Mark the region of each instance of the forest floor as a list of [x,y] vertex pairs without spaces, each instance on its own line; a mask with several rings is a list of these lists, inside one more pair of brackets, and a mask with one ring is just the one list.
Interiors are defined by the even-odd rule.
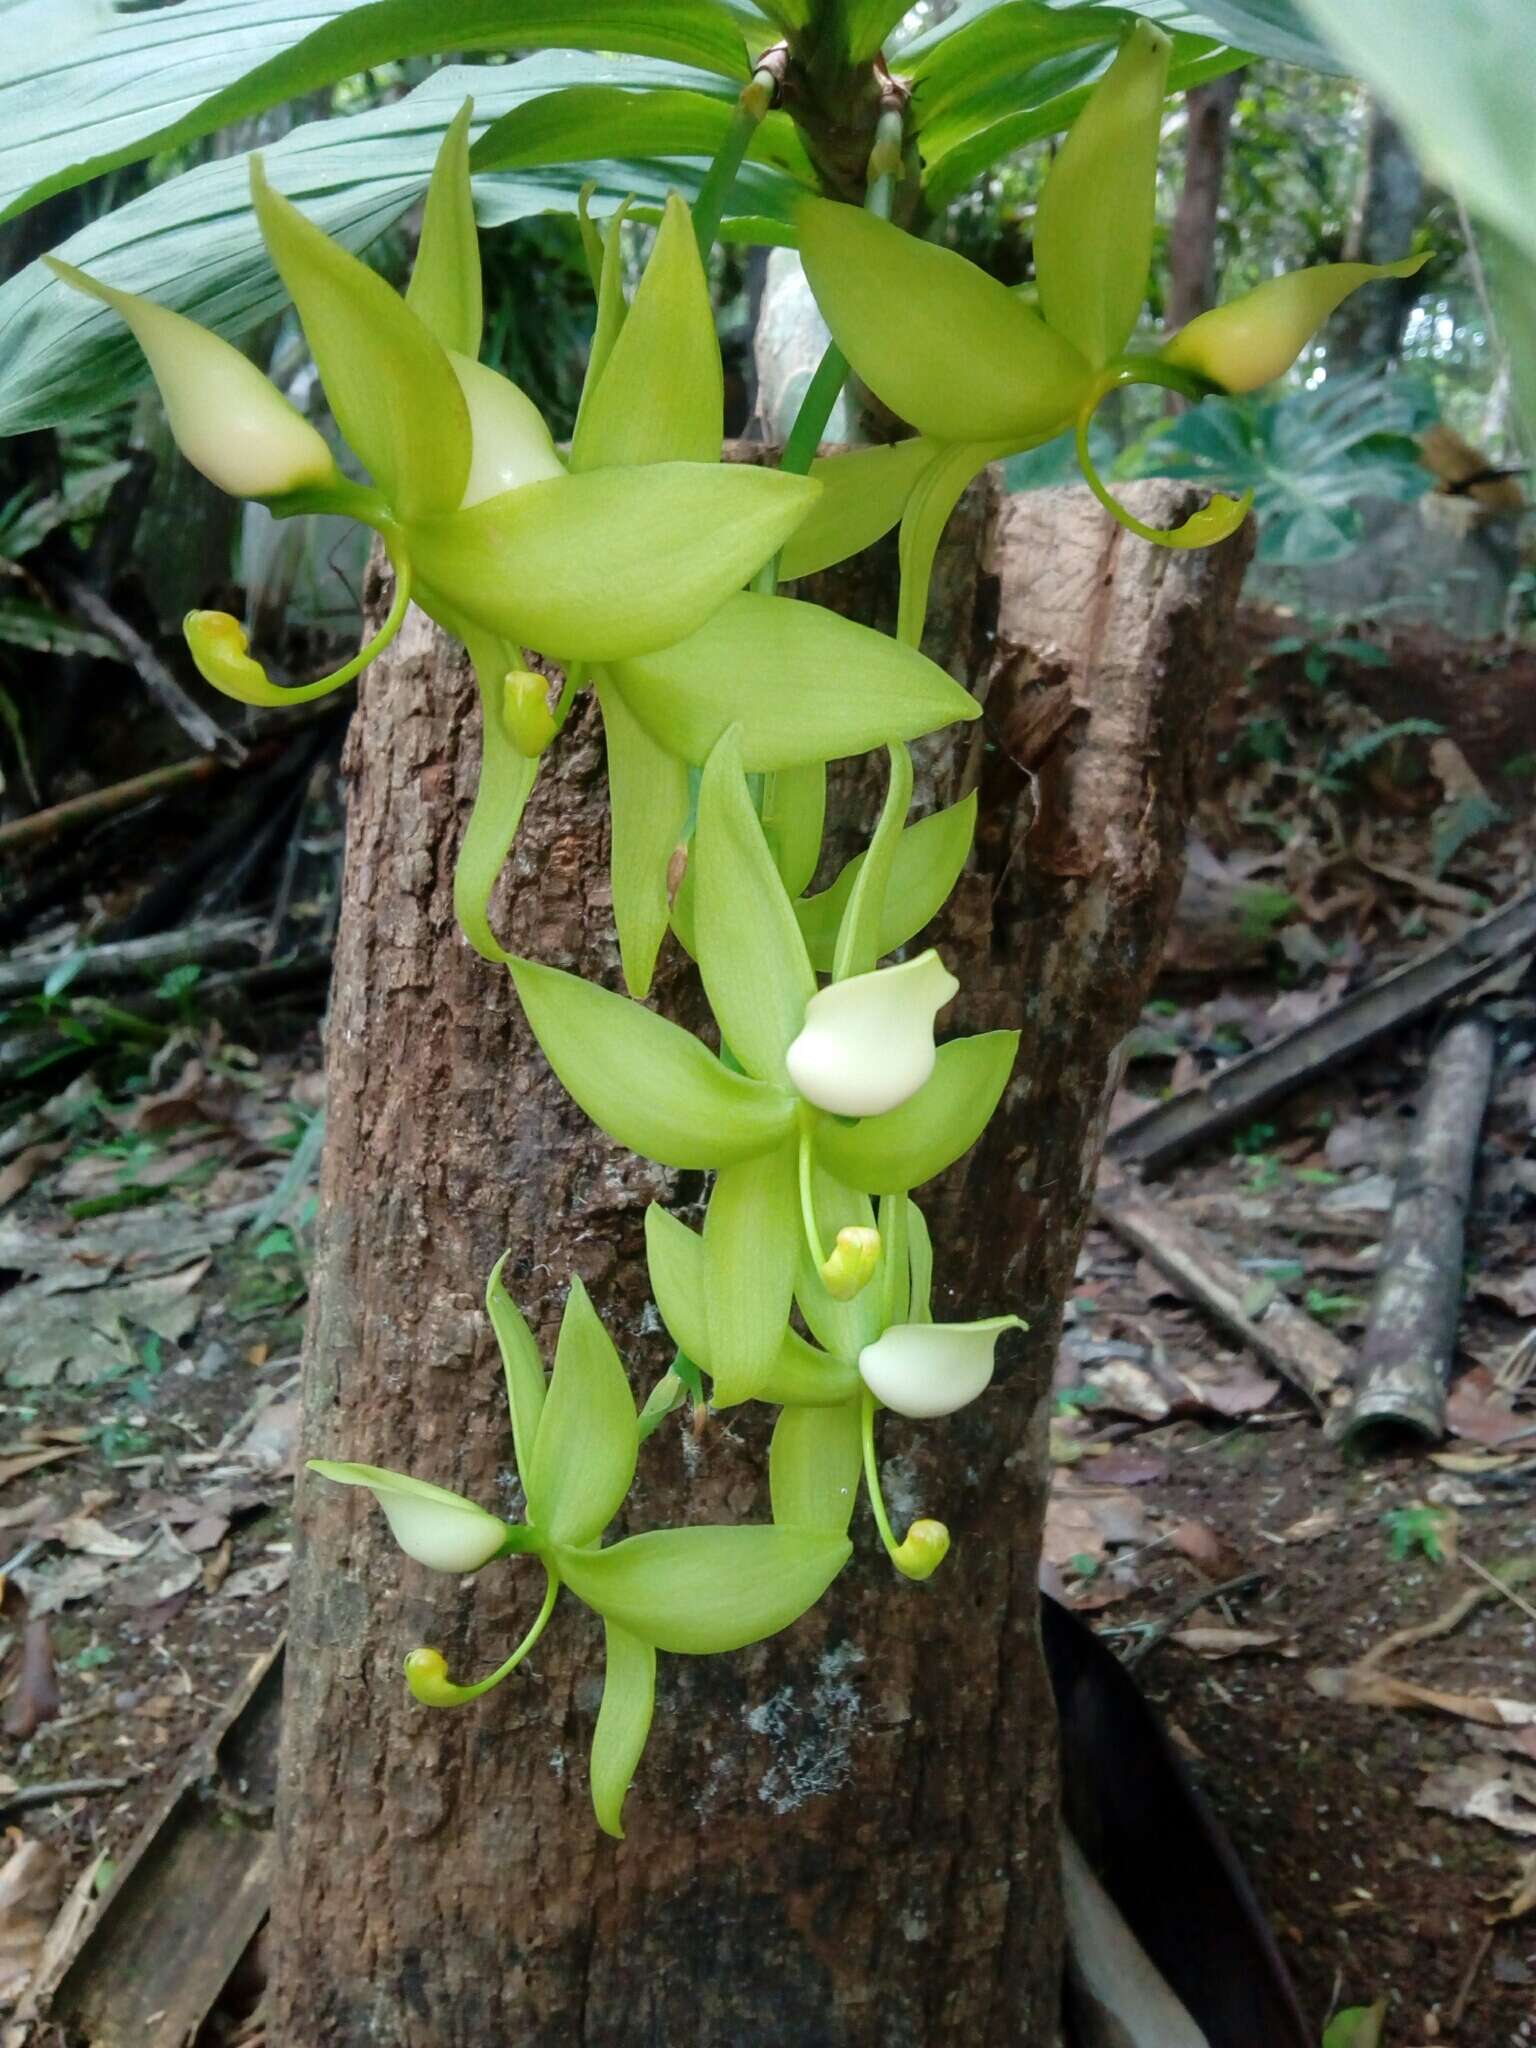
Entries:
[[[1238,1847],[1318,2030],[1335,2007],[1388,1999],[1387,2048],[1531,2048],[1536,2038],[1536,1392],[1517,1387],[1536,1318],[1536,1000],[1526,971],[1487,996],[1501,1036],[1469,1237],[1453,1433],[1440,1448],[1365,1460],[1340,1453],[1303,1400],[1222,1336],[1102,1225],[1089,1232],[1059,1360],[1046,1582],[1124,1652]],[[315,1119],[324,1104],[317,1019],[299,1014],[236,1029],[203,1013],[190,986],[179,1018],[141,1041],[87,1044],[39,1075],[0,1147],[0,1565],[4,1578],[0,1807],[16,1846],[38,1843],[26,1887],[0,1885],[0,2010],[62,1902],[99,1892],[283,1627]],[[1199,1080],[1536,883],[1536,666],[1419,639],[1385,653],[1360,635],[1310,640],[1287,621],[1253,619],[1246,690],[1229,712],[1164,978],[1137,1034],[1119,1113]],[[1350,1344],[1363,1327],[1396,1161],[1436,1024],[1406,1030],[1154,1182],[1156,1195]],[[1374,1689],[1345,1677],[1373,1645],[1461,1608],[1458,1620],[1383,1657]],[[1533,1576],[1501,1593],[1482,1575],[1525,1559]],[[79,1027],[63,991],[55,1022]]]

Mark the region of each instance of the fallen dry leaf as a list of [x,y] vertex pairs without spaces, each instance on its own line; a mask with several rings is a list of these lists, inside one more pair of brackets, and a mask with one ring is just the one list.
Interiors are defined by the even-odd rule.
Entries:
[[241,1599],[265,1596],[286,1585],[291,1572],[291,1557],[281,1556],[242,1569],[231,1574],[222,1586],[223,1596],[230,1599]]
[[[1536,1446],[1536,1415],[1517,1415],[1494,1393],[1485,1391],[1478,1378],[1479,1368],[1464,1376],[1448,1397],[1446,1414],[1447,1424],[1453,1434],[1494,1450],[1519,1439]],[[1485,1376],[1487,1385],[1491,1387],[1491,1378]]]
[[1107,1410],[1155,1423],[1166,1419],[1170,1412],[1170,1402],[1151,1373],[1144,1368],[1125,1359],[1112,1359],[1083,1374],[1085,1383],[1098,1389],[1103,1397],[1101,1405]]
[[1274,1400],[1280,1389],[1280,1381],[1251,1366],[1239,1364],[1225,1372],[1201,1371],[1181,1371],[1177,1376],[1200,1405],[1228,1419],[1238,1419],[1260,1411]]
[[1301,1518],[1279,1532],[1282,1541],[1291,1544],[1310,1543],[1334,1532],[1342,1525],[1344,1519],[1342,1511],[1337,1509],[1325,1509]]
[[77,1513],[50,1525],[40,1533],[49,1540],[57,1541],[66,1548],[89,1556],[122,1562],[137,1559],[149,1548],[150,1539],[134,1540],[111,1530],[89,1514]]
[[1315,1669],[1306,1674],[1308,1684],[1319,1696],[1348,1704],[1408,1710],[1431,1711],[1492,1726],[1514,1728],[1536,1725],[1536,1706],[1509,1699],[1446,1692],[1404,1681],[1380,1670],[1358,1665]]
[[23,1634],[20,1675],[6,1707],[3,1724],[5,1733],[18,1741],[26,1741],[45,1723],[58,1717],[60,1698],[48,1617],[34,1616],[28,1620]]
[[1062,1568],[1078,1557],[1102,1558],[1110,1546],[1142,1542],[1148,1534],[1146,1510],[1130,1491],[1085,1487],[1059,1477],[1052,1488],[1045,1519],[1043,1554],[1047,1561]]
[[1514,1761],[1486,1757],[1432,1772],[1421,1787],[1416,1804],[1459,1817],[1486,1821],[1508,1832],[1536,1837],[1536,1768]]
[[1281,1632],[1250,1630],[1216,1626],[1191,1626],[1171,1633],[1170,1640],[1206,1658],[1221,1660],[1250,1652],[1269,1650],[1290,1658],[1299,1653]]
[[1495,1925],[1517,1921],[1536,1909],[1536,1851],[1521,1861],[1515,1880],[1500,1893],[1484,1894],[1485,1898],[1492,1900],[1503,1897],[1508,1903],[1498,1912],[1486,1916],[1488,1924]]
[[16,1154],[0,1171],[0,1207],[4,1207],[28,1188],[43,1168],[57,1160],[67,1148],[67,1140],[31,1145]]
[[1175,1525],[1165,1537],[1169,1546],[1194,1564],[1213,1582],[1233,1578],[1245,1569],[1247,1560],[1237,1549],[1206,1524],[1195,1520],[1185,1520]]
[[0,1460],[0,1486],[19,1476],[69,1456],[78,1455],[83,1445],[45,1447],[34,1451],[25,1451]]
[[59,1851],[43,1841],[23,1839],[0,1870],[0,2004],[15,2005],[38,1968],[44,1943],[62,1899],[66,1866]]
[[1170,1467],[1166,1458],[1158,1454],[1112,1449],[1101,1456],[1088,1455],[1078,1476],[1083,1480],[1098,1485],[1129,1487],[1160,1483],[1167,1479]]
[[197,1583],[202,1575],[202,1564],[166,1529],[162,1528],[139,1561],[131,1568],[115,1576],[111,1588],[111,1605],[137,1610],[148,1610],[168,1601]]

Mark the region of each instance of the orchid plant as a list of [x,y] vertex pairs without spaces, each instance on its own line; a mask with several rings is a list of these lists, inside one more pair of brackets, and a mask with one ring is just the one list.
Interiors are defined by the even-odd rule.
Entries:
[[[783,70],[765,61],[745,89],[693,211],[670,196],[633,296],[622,290],[624,209],[582,224],[597,302],[595,334],[573,437],[563,453],[527,395],[479,361],[482,318],[467,105],[449,127],[430,183],[415,270],[403,295],[317,228],[251,163],[251,201],[361,481],[237,349],[178,313],[56,261],[59,278],[119,312],[145,351],[182,453],[217,484],[282,516],[338,511],[373,529],[394,565],[394,603],[377,635],[335,673],[293,689],[271,682],[233,617],[196,611],[185,622],[193,659],[211,685],[250,705],[288,704],[340,687],[384,649],[414,601],[468,649],[484,708],[480,787],[458,860],[455,904],[469,943],[509,974],[542,1053],[572,1098],[619,1146],[713,1176],[701,1233],[657,1204],[645,1219],[650,1287],[677,1356],[638,1412],[627,1370],[579,1279],[573,1277],[550,1373],[496,1266],[486,1300],[502,1357],[524,1519],[510,1522],[427,1480],[364,1464],[314,1461],[321,1478],[371,1491],[408,1557],[454,1577],[503,1560],[536,1559],[546,1587],[534,1624],[496,1672],[458,1684],[434,1648],[412,1650],[404,1669],[414,1698],[439,1709],[480,1699],[528,1659],[565,1589],[604,1620],[607,1670],[590,1763],[597,1822],[616,1836],[652,1718],[657,1656],[725,1653],[790,1626],[847,1564],[860,1491],[895,1570],[926,1580],[950,1548],[938,1518],[895,1530],[881,1492],[876,1430],[883,1412],[934,1422],[984,1395],[1014,1313],[957,1325],[932,1320],[934,1249],[913,1193],[972,1147],[1008,1089],[1019,1033],[935,1038],[958,984],[936,950],[907,950],[950,893],[971,848],[975,798],[913,821],[910,740],[979,715],[976,703],[919,650],[935,545],[965,483],[990,459],[1075,430],[1087,479],[1116,519],[1155,545],[1203,546],[1235,530],[1247,505],[1218,498],[1172,533],[1147,528],[1116,503],[1088,460],[1087,421],[1108,391],[1148,380],[1197,399],[1278,376],[1334,304],[1381,268],[1340,264],[1282,279],[1197,320],[1154,354],[1130,352],[1150,261],[1156,143],[1168,77],[1170,39],[1141,20],[1091,94],[1049,174],[1036,221],[1037,303],[889,219],[905,146],[899,94],[879,114],[865,206],[807,197],[796,220],[802,259],[835,342],[778,468],[722,462],[722,374],[704,262],[727,183],[769,110]],[[588,686],[599,704],[607,748],[615,917],[627,994],[504,950],[488,908],[544,757]],[[605,1544],[648,1436],[688,1400],[773,1405],[769,1523],[657,1529]],[[778,583],[845,559],[899,522],[902,590],[895,637],[779,593]],[[887,795],[866,850],[817,893],[828,761],[881,747],[889,760]],[[813,459],[846,365],[916,433],[904,442]],[[718,1049],[644,1005],[668,930],[697,962]]]

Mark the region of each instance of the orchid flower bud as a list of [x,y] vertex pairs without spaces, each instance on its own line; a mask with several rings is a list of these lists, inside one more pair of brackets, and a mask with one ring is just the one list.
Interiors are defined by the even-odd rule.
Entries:
[[1270,279],[1240,298],[1198,316],[1175,335],[1161,351],[1161,361],[1193,371],[1228,394],[1253,392],[1284,374],[1329,315],[1359,286],[1386,277],[1403,278],[1416,274],[1428,257],[1420,255],[1385,264],[1353,262],[1311,267]]
[[503,679],[502,719],[507,733],[518,753],[526,758],[535,759],[545,751],[558,730],[548,705],[549,682],[545,676],[526,669],[509,671]]
[[114,308],[132,329],[159,388],[173,437],[185,458],[221,490],[238,497],[273,500],[303,489],[328,487],[340,481],[330,450],[321,435],[243,354],[226,341],[183,316],[142,297],[110,287],[57,258],[44,257],[48,266],[65,284]]
[[938,1520],[924,1518],[913,1523],[901,1544],[891,1553],[892,1561],[904,1576],[918,1582],[931,1578],[951,1548],[948,1528]]
[[908,1101],[933,1074],[936,1055],[933,1031],[935,1014],[958,992],[959,985],[932,948],[913,961],[851,977],[820,990],[806,1005],[804,1026],[785,1056],[790,1080],[806,1100],[832,1114],[853,1117],[877,1115]]
[[411,1558],[433,1570],[454,1574],[475,1572],[507,1548],[515,1532],[505,1522],[452,1491],[389,1470],[356,1463],[310,1459],[309,1469],[337,1483],[368,1487],[383,1510],[399,1547]]
[[858,1365],[864,1384],[886,1408],[913,1419],[931,1419],[947,1415],[970,1403],[985,1391],[993,1376],[995,1343],[1002,1331],[1027,1327],[1019,1317],[1008,1316],[967,1324],[895,1324],[860,1352]]
[[848,1226],[839,1230],[834,1251],[819,1267],[822,1282],[834,1300],[844,1302],[853,1300],[874,1276],[881,1255],[881,1238],[878,1230],[868,1226]]

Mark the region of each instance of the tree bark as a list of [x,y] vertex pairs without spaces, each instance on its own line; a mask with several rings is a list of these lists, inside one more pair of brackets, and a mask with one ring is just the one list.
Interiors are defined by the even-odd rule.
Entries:
[[1188,90],[1185,95],[1186,122],[1184,180],[1169,233],[1169,280],[1164,325],[1173,332],[1214,304],[1216,293],[1216,250],[1220,205],[1232,120],[1244,77],[1240,69]]
[[[1355,211],[1344,250],[1346,260],[1381,263],[1399,260],[1409,253],[1423,205],[1424,178],[1407,138],[1391,114],[1373,101],[1366,126],[1365,149]],[[1326,339],[1330,370],[1377,367],[1398,358],[1406,318],[1421,288],[1414,279],[1388,279],[1370,283],[1351,295],[1329,323]]]
[[[1178,885],[1183,836],[1241,571],[1241,542],[1210,556],[1150,550],[1112,526],[1082,490],[996,503],[987,487],[956,515],[937,586],[938,652],[986,698],[985,723],[920,748],[921,796],[941,801],[979,783],[982,818],[973,862],[937,933],[964,991],[945,1018],[958,1031],[1022,1024],[1026,1043],[1003,1111],[968,1160],[921,1194],[936,1237],[940,1316],[1017,1309],[1033,1328],[986,1400],[938,1426],[885,1421],[886,1483],[902,1506],[949,1522],[955,1552],[927,1587],[896,1579],[860,1513],[853,1562],[817,1610],[777,1640],[727,1658],[662,1660],[657,1720],[616,1845],[593,1826],[586,1775],[601,1658],[597,1622],[568,1602],[528,1666],[476,1707],[431,1713],[407,1699],[399,1660],[419,1642],[442,1647],[456,1676],[489,1669],[530,1619],[534,1574],[498,1565],[460,1588],[401,1559],[366,1496],[301,1482],[281,1799],[274,2040],[285,2048],[569,2048],[576,2042],[794,2048],[1043,2048],[1056,2040],[1060,1957],[1052,1701],[1038,1646],[1035,1589],[1050,1367],[1089,1202],[1118,1040],[1139,1010]],[[643,1389],[667,1359],[648,1300],[640,1220],[652,1197],[694,1215],[702,1182],[623,1155],[566,1101],[521,1022],[507,981],[466,949],[453,927],[449,876],[470,793],[473,688],[460,658],[419,618],[366,682],[349,744],[349,851],[329,1039],[330,1129],[305,1372],[306,1452],[398,1465],[504,1508],[507,1430],[495,1351],[481,1306],[488,1267],[509,1244],[508,1287],[548,1346],[571,1274],[580,1272]],[[558,742],[524,824],[499,925],[511,944],[543,960],[615,982],[599,737],[588,706]],[[703,1431],[669,1420],[646,1447],[625,1530],[695,1519],[767,1519],[766,1416],[735,1409]],[[690,1023],[702,1015],[693,979],[673,953],[660,976],[660,1006]],[[890,603],[889,558],[837,578],[845,601]],[[834,841],[869,831],[862,772],[844,790]],[[1188,493],[1161,483],[1135,487],[1143,517],[1181,517]]]

